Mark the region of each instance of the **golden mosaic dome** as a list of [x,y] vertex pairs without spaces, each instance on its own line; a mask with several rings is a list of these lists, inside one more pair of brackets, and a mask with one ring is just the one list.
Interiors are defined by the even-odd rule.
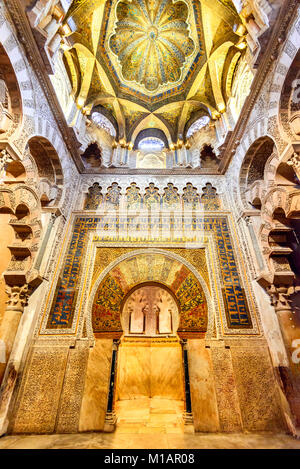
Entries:
[[187,20],[189,12],[186,4],[180,1],[174,4],[172,0],[166,0],[158,2],[154,0],[147,2],[142,0],[120,2],[117,6],[117,22],[114,35],[110,39],[109,43],[111,50],[118,58],[124,79],[133,82],[143,84],[148,91],[156,91],[159,86],[169,83],[174,84],[180,80],[183,66],[188,58],[193,52],[195,48],[194,42],[190,36]]
[[63,58],[71,84],[76,103],[89,116],[98,108],[114,122],[117,130],[118,138],[133,143],[139,133],[145,129],[155,129],[163,132],[168,142],[178,142],[184,139],[187,131],[193,123],[203,116],[214,121],[225,111],[231,93],[234,74],[240,59],[246,52],[245,38],[241,32],[241,20],[231,0],[73,0],[64,21],[63,27],[67,32],[62,38]]

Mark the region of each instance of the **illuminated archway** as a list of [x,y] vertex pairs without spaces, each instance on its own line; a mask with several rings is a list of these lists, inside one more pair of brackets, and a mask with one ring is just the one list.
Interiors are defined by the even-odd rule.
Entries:
[[121,322],[121,312],[128,293],[138,286],[150,282],[154,282],[169,290],[177,302],[180,312],[180,321],[177,334],[182,337],[191,336],[195,337],[203,336],[208,328],[208,311],[211,307],[208,288],[205,282],[192,266],[188,266],[181,258],[163,250],[155,250],[148,252],[143,251],[132,253],[129,257],[121,258],[116,261],[103,272],[96,282],[91,295],[91,318],[93,333],[98,337],[104,337],[108,335],[117,338],[124,334]]

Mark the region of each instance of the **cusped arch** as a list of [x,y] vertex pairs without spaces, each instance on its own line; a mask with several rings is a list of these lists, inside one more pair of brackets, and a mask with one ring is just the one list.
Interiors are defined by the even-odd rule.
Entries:
[[38,178],[40,183],[39,186],[41,199],[44,205],[51,205],[58,204],[61,198],[64,180],[62,166],[57,151],[49,140],[42,136],[34,136],[29,139],[26,146],[25,155],[23,162],[26,167],[27,177],[36,179]]
[[[185,320],[181,320],[181,325],[178,332],[182,335],[191,334],[212,334],[214,326],[214,308],[209,289],[205,279],[193,266],[179,255],[159,249],[140,249],[121,256],[110,264],[97,278],[91,291],[87,308],[86,326],[90,338],[101,331],[103,333],[115,333],[121,335],[120,311],[123,299],[130,290],[140,284],[151,281],[162,285],[171,290],[181,305],[186,305],[180,310]],[[144,272],[140,275],[140,268],[131,271],[135,277],[123,277],[129,264],[133,266],[136,262],[140,265],[155,265],[151,275]],[[106,316],[97,321],[94,307],[100,298],[98,313],[106,312]],[[165,275],[172,270],[170,280]],[[164,278],[162,266],[164,262]],[[109,295],[105,294],[110,289]],[[171,276],[173,280],[170,284]]]
[[56,184],[60,186],[63,184],[63,173],[59,157],[56,151],[51,142],[44,137],[40,136],[37,136],[30,138],[27,144],[31,155],[32,155],[37,166],[38,172],[40,178],[47,178],[51,182]]
[[136,137],[134,144],[134,148],[135,150],[139,148],[139,145],[141,141],[147,138],[155,138],[161,140],[164,144],[166,149],[167,148],[169,147],[167,138],[165,134],[161,129],[155,128],[148,128],[150,129],[145,129],[140,131],[138,135]]
[[[271,284],[276,276],[282,279],[282,275],[287,275],[286,281],[291,279],[293,268],[290,269],[288,258],[295,254],[293,245],[287,246],[291,241],[289,233],[293,231],[293,224],[295,222],[294,227],[296,227],[300,218],[300,200],[299,191],[289,187],[280,187],[278,186],[268,192],[263,201],[262,206],[262,215],[263,221],[259,231],[259,239],[269,272],[264,275],[264,279]],[[280,247],[286,248],[286,250],[280,251]]]
[[18,185],[14,190],[15,207],[20,206],[18,205],[23,205],[27,207],[32,217],[39,217],[40,202],[34,190],[30,187],[24,184],[25,185]]
[[22,111],[22,100],[18,81],[13,67],[9,57],[1,43],[0,44],[0,135],[3,139],[3,136],[8,137],[13,134],[21,121]]
[[276,187],[267,192],[267,193],[262,201],[263,211],[263,217],[267,222],[272,223],[273,221],[273,213],[278,209],[282,209],[286,216],[287,207],[288,193],[285,187]]
[[248,191],[247,196],[247,200],[254,208],[261,209],[262,203],[262,201],[264,197],[266,192],[265,185],[263,181],[257,181],[253,183]]
[[0,213],[8,213],[13,214],[15,210],[16,206],[16,203],[14,194],[13,190],[10,189],[4,186],[0,188]]
[[180,326],[180,307],[177,299],[172,290],[163,284],[155,282],[145,282],[132,288],[126,295],[122,302],[120,310],[120,319],[123,331],[125,335],[138,334],[145,334],[148,338],[162,334],[169,336],[177,336],[177,331]]
[[[0,12],[0,32],[1,44],[5,52],[6,56],[9,60],[16,78],[20,90],[21,102],[20,101],[22,117],[27,116],[32,117],[32,105],[36,104],[35,95],[35,88],[33,84],[34,77],[30,70],[26,61],[24,58],[24,51],[16,34],[15,29],[5,15],[5,13],[2,9]],[[21,119],[19,124],[22,125]]]
[[109,127],[108,130],[104,124],[104,128],[102,124],[102,128],[103,128],[113,137],[117,140],[119,139],[119,130],[117,121],[110,111],[106,108],[100,104],[92,107],[92,109],[90,115],[91,120],[93,120],[96,125],[98,125],[96,120],[94,120],[93,113],[97,114],[97,113],[104,116],[109,122],[110,123],[112,128],[110,129]]
[[161,119],[155,115],[151,114],[145,117],[135,126],[131,136],[131,141],[134,142],[136,148],[136,141],[139,134],[145,130],[149,130],[150,132],[154,130],[160,130],[164,136],[164,141],[166,138],[167,144],[167,148],[172,142],[172,134],[171,130],[165,122]]
[[277,160],[277,149],[274,140],[268,136],[262,136],[253,142],[246,153],[241,166],[239,181],[239,187],[242,201],[245,207],[249,207],[249,202],[247,198],[252,187],[257,184],[258,181],[266,181],[268,178],[268,174],[276,171],[276,168],[270,163],[274,156]]
[[291,64],[284,82],[280,97],[279,112],[279,119],[282,126],[287,135],[293,140],[300,139],[300,48],[294,58]]
[[187,140],[187,134],[192,125],[194,124],[200,119],[204,117],[208,117],[210,120],[211,116],[211,112],[209,108],[202,103],[201,103],[198,109],[192,113],[189,119],[185,124],[183,136],[185,141]]
[[[10,263],[5,274],[5,279],[6,283],[11,284],[19,281],[23,282],[25,274],[28,275],[32,267],[36,254],[38,251],[41,238],[42,226],[40,219],[40,202],[34,190],[25,184],[16,184],[10,189],[5,188],[0,191],[0,212],[12,215],[11,216],[8,223],[13,230],[15,237],[8,247],[11,252],[11,256]],[[17,270],[18,274],[14,271]]]
[[289,192],[283,187],[276,187],[268,192],[262,200],[262,224],[259,230],[259,238],[262,249],[264,256],[268,258],[270,251],[269,240],[269,236],[272,230],[276,229],[276,220],[274,220],[274,213],[279,210],[280,210],[287,216],[289,209]]

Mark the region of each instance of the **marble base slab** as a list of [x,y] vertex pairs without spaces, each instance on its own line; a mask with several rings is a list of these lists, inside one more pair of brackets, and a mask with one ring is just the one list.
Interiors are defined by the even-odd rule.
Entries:
[[184,409],[184,401],[178,400],[155,398],[138,398],[134,399],[117,401],[115,408],[116,408],[117,422],[116,433],[184,433],[184,421],[183,417]]

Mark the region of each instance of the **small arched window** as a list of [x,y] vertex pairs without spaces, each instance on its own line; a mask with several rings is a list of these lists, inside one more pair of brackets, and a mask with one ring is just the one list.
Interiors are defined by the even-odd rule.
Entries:
[[165,147],[165,143],[160,139],[156,137],[146,137],[140,141],[138,145],[138,149],[144,152],[158,152],[162,151]]
[[189,128],[187,134],[187,138],[188,138],[192,137],[195,133],[204,127],[209,123],[210,119],[208,116],[202,116],[193,123]]
[[93,112],[91,116],[92,120],[96,125],[98,128],[102,128],[114,138],[116,138],[116,130],[110,120],[101,113],[99,112]]

